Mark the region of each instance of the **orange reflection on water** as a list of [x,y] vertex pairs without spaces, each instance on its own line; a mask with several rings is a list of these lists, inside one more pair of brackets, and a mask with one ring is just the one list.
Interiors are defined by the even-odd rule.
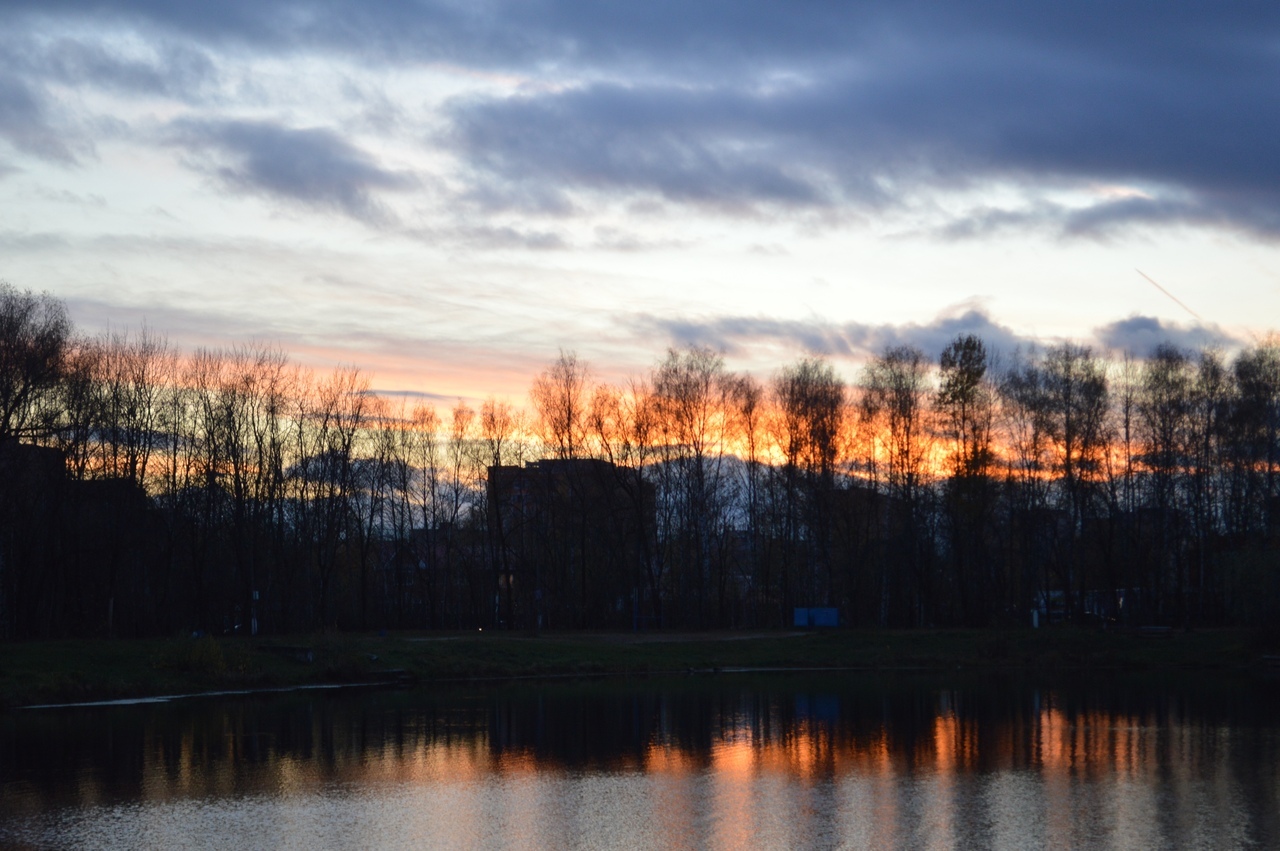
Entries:
[[678,745],[654,742],[650,744],[645,752],[644,761],[644,772],[651,775],[670,775],[683,776],[695,773],[699,767],[691,752],[681,749]]
[[978,762],[978,739],[975,726],[972,722],[966,724],[953,712],[944,712],[935,717],[933,732],[934,766],[938,771],[945,772],[966,771],[976,769]]
[[750,847],[752,837],[756,832],[754,824],[754,779],[759,772],[758,753],[748,728],[713,747],[711,763],[713,790],[711,805],[711,821],[716,827],[713,836],[713,846],[729,849]]
[[522,749],[504,751],[497,756],[494,767],[498,772],[506,776],[515,777],[537,774],[540,770],[535,752],[531,749]]
[[[973,827],[965,808],[990,807],[1014,835],[1022,828],[1017,813],[1026,811],[1051,835],[1070,836],[1097,801],[1082,797],[1082,784],[1123,782],[1131,791],[1103,813],[1110,823],[1149,833],[1152,804],[1140,790],[1158,785],[1188,799],[1204,793],[1198,777],[1214,776],[1231,751],[1232,732],[1205,727],[1163,707],[1130,711],[1063,700],[1052,692],[1023,693],[1021,702],[1000,705],[1002,714],[941,691],[930,699],[899,701],[836,697],[718,705],[711,713],[684,714],[681,704],[656,704],[652,717],[635,725],[649,738],[642,747],[630,746],[625,736],[604,740],[552,714],[544,727],[522,724],[524,707],[509,709],[499,722],[480,712],[466,717],[414,715],[405,723],[356,715],[306,719],[289,729],[237,715],[213,716],[179,730],[148,729],[135,742],[144,751],[136,795],[143,801],[231,797],[255,793],[296,800],[335,788],[420,790],[422,824],[446,825],[459,837],[478,836],[495,818],[522,837],[540,837],[548,848],[563,829],[586,830],[596,823],[581,807],[614,806],[618,800],[663,843],[680,846],[694,836],[700,845],[719,848],[750,847],[755,836],[771,835],[776,846],[814,844],[811,836],[793,832],[822,813],[858,844],[892,844],[909,829],[920,846],[947,845]],[[72,793],[84,805],[98,804],[117,794],[110,771],[78,772]],[[968,776],[1006,774],[991,798],[974,799]],[[1225,803],[1238,793],[1229,783],[1212,794]]]
[[[74,797],[79,804],[107,806],[119,799],[166,804],[183,798],[231,801],[274,813],[271,829],[290,837],[324,813],[333,813],[334,836],[356,823],[393,845],[455,847],[503,845],[534,848],[601,847],[624,835],[633,847],[1005,847],[1090,845],[1099,836],[1115,838],[1114,847],[1159,847],[1168,836],[1220,836],[1254,784],[1280,789],[1280,760],[1245,761],[1240,742],[1262,743],[1246,729],[1209,724],[1177,702],[1140,700],[1121,690],[1092,699],[1071,693],[993,687],[990,692],[867,692],[733,694],[707,699],[702,693],[595,695],[586,707],[572,701],[474,702],[376,712],[360,704],[308,704],[285,719],[248,709],[200,713],[167,726],[145,719],[126,730],[118,724],[84,734],[70,788],[25,786],[6,812],[39,812],[42,798]],[[151,813],[215,812],[203,807],[154,808]],[[65,739],[76,724],[46,724]]]
[[1160,724],[1159,719],[1133,715],[1114,714],[1097,711],[1069,713],[1054,705],[1054,697],[1049,695],[1036,718],[1030,763],[1054,774],[1082,773],[1093,776],[1103,773],[1112,773],[1136,780],[1149,773],[1158,762],[1154,748],[1157,731],[1166,738],[1175,742],[1185,740],[1188,730],[1181,724]]
[[696,801],[695,788],[700,768],[694,754],[673,744],[651,742],[645,752],[644,773],[653,779],[649,819],[656,834],[667,847],[679,847],[687,842],[688,837],[697,835],[699,807]]

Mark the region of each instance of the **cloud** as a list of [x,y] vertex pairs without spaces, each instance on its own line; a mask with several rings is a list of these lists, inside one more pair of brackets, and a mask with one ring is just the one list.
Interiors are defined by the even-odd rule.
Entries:
[[32,195],[45,201],[85,208],[104,208],[108,206],[106,199],[98,193],[92,193],[82,194],[63,189],[52,189],[45,187],[37,187],[32,190]]
[[[672,319],[647,315],[629,317],[623,322],[642,334],[664,336],[673,346],[707,346],[732,356],[744,354],[759,346],[796,350],[808,355],[860,359],[882,353],[886,348],[903,345],[917,347],[935,362],[945,347],[959,336],[972,334],[982,339],[990,352],[1010,354],[1051,342],[1022,334],[992,319],[985,311],[974,307],[944,313],[930,322],[897,324],[832,323],[819,320],[786,320],[763,317],[714,317],[702,319]],[[1145,358],[1160,344],[1195,350],[1207,347],[1233,348],[1242,344],[1240,340],[1215,324],[1184,325],[1148,316],[1135,315],[1094,328],[1094,338],[1106,349],[1130,352]]]
[[[168,0],[6,0],[3,13],[14,25],[55,29],[66,20],[89,21],[101,28],[131,27],[152,37],[179,37],[217,47],[277,54],[321,51],[365,58],[378,62],[484,56],[488,65],[504,54],[516,61],[528,60],[547,45],[534,46],[535,39],[546,34],[533,27],[526,36],[516,27],[493,27],[494,4],[461,4],[445,0],[417,2],[406,0],[369,4],[348,0],[283,0],[266,4],[252,0],[226,0],[216,3],[175,3]],[[508,15],[513,25],[536,16],[536,9],[519,14],[518,4]]]
[[21,153],[63,165],[78,165],[95,158],[95,141],[106,135],[118,136],[127,124],[116,115],[93,115],[80,95],[92,89],[126,95],[160,95],[193,102],[212,89],[216,79],[215,66],[207,53],[190,45],[130,41],[126,46],[106,37],[74,38],[3,25],[13,23],[0,10],[0,137]]
[[149,45],[144,56],[128,56],[102,42],[62,37],[40,47],[25,50],[20,60],[28,74],[65,85],[93,87],[130,93],[155,94],[190,99],[216,82],[216,67],[206,52],[188,45],[165,43]]
[[590,247],[597,250],[630,253],[671,250],[686,250],[694,244],[690,239],[667,238],[661,239],[647,239],[630,232],[618,228],[606,226],[597,226],[594,230],[594,241]]
[[197,157],[196,164],[232,191],[263,195],[319,209],[336,211],[372,225],[390,224],[394,217],[375,195],[381,191],[403,191],[419,185],[414,176],[382,167],[372,156],[348,142],[330,129],[321,128],[296,129],[265,121],[201,121],[185,119],[173,124],[171,140]]
[[[808,20],[848,33],[841,52],[829,34],[804,54],[791,39],[798,26],[780,26],[775,39],[762,27],[777,24],[769,4],[745,5],[741,17],[762,28],[749,33],[742,23],[699,30],[713,54],[741,72],[736,79],[687,56],[671,65],[685,75],[653,68],[672,51],[618,32],[599,34],[617,50],[585,46],[579,62],[597,62],[603,79],[560,88],[458,100],[450,108],[453,133],[446,141],[473,167],[477,190],[492,198],[507,190],[512,204],[548,193],[592,192],[655,195],[672,202],[750,213],[760,207],[900,209],[943,191],[1002,183],[1020,187],[1031,196],[1030,208],[1001,211],[953,228],[952,237],[1001,228],[1050,227],[1065,236],[1099,236],[1121,227],[1178,223],[1237,228],[1272,239],[1280,233],[1280,162],[1268,154],[1280,128],[1280,91],[1268,83],[1280,72],[1280,56],[1270,47],[1280,26],[1277,14],[1201,17],[1191,12],[1155,25],[1132,7],[1118,7],[1110,29],[1085,25],[1086,11],[1029,12],[997,3],[978,4],[960,15],[941,4],[916,3],[894,9],[875,4],[838,22],[817,11]],[[1084,189],[1099,183],[1138,184],[1148,196],[1072,207],[1047,203],[1045,192],[1065,188]],[[755,71],[742,60],[755,56]]]
[[918,347],[935,360],[947,345],[958,336],[968,334],[980,336],[992,351],[1011,351],[1034,341],[994,321],[982,310],[970,308],[957,313],[945,314],[926,324],[901,324],[831,323],[820,320],[786,320],[763,317],[716,317],[705,319],[671,319],[646,315],[627,318],[626,323],[644,335],[661,334],[675,346],[706,345],[730,355],[742,354],[754,346],[776,346],[798,350],[811,355],[860,358],[879,353],[891,346],[908,345]]
[[[948,62],[923,57],[915,68],[888,59],[878,73],[838,73],[777,93],[731,84],[695,89],[673,84],[592,84],[566,91],[459,100],[449,108],[453,131],[446,141],[473,167],[475,179],[490,196],[505,188],[513,199],[577,191],[649,194],[678,203],[748,212],[759,207],[820,209],[838,206],[877,210],[908,207],[923,195],[1000,183],[1020,186],[1033,197],[1029,209],[994,210],[952,229],[952,237],[1010,227],[1051,226],[1066,236],[1094,236],[1122,226],[1178,223],[1234,227],[1274,238],[1280,231],[1280,161],[1259,154],[1280,131],[1280,95],[1246,75],[1218,80],[1224,98],[1156,81],[1157,69],[1058,68],[1048,59],[1010,55],[997,59],[974,52],[957,55],[953,46]],[[1038,193],[1063,187],[1085,189],[1099,182],[1141,185],[1147,195],[1071,207],[1046,202]],[[1145,106],[1151,98],[1178,105],[1161,113]],[[1045,104],[1071,104],[1063,111]]]
[[401,230],[402,234],[425,245],[488,251],[521,250],[541,252],[566,250],[573,246],[564,235],[553,231],[526,229],[509,225],[493,224],[475,224],[461,222],[443,227],[409,227]]
[[482,183],[489,195],[518,204],[522,197],[560,196],[556,188],[651,193],[671,201],[738,209],[761,203],[785,206],[826,206],[834,200],[821,179],[823,175],[790,155],[768,117],[754,115],[742,98],[672,89],[646,90],[610,84],[558,94],[455,102],[451,110],[453,124],[448,143],[485,177],[497,177],[497,183]]
[[447,241],[473,248],[492,250],[519,249],[539,251],[560,250],[569,247],[564,237],[557,233],[545,231],[530,231],[508,226],[467,226],[463,225],[434,235],[434,239],[442,237]]
[[71,165],[76,162],[76,158],[66,140],[51,123],[41,94],[17,76],[7,74],[0,70],[0,136],[18,150],[42,159]]
[[1159,344],[1171,344],[1179,348],[1196,350],[1206,347],[1234,347],[1242,342],[1214,324],[1183,325],[1178,323],[1164,322],[1155,317],[1135,315],[1122,320],[1115,321],[1095,329],[1094,334],[1101,344],[1110,349],[1130,352],[1139,357],[1147,357]]
[[[449,66],[470,74],[502,73],[512,79],[451,102],[437,137],[460,162],[464,197],[479,207],[556,215],[579,213],[593,195],[653,198],[737,216],[780,212],[926,212],[947,191],[1013,186],[1027,197],[1021,206],[976,209],[943,223],[944,234],[959,239],[1010,229],[1048,229],[1067,237],[1102,237],[1126,228],[1177,225],[1234,229],[1271,240],[1280,236],[1280,160],[1271,154],[1280,131],[1280,5],[1177,4],[1168,9],[1144,3],[1025,4],[1004,0],[875,0],[854,4],[796,4],[772,0],[651,0],[601,4],[590,0],[491,0],[475,3],[436,0],[173,3],[160,0],[10,0],[0,14],[20,41],[38,34],[50,48],[24,81],[0,81],[0,134],[22,149],[65,160],[32,92],[48,81],[178,94],[197,92],[211,77],[209,54],[249,58],[339,57],[377,70]],[[245,141],[243,131],[210,141],[235,160],[224,182],[373,220],[386,214],[371,198],[393,176],[333,136],[319,155],[373,170],[330,182],[283,177],[281,164],[255,169],[268,140]],[[139,59],[84,39],[59,38],[68,22],[131,34],[147,46]],[[1100,183],[1140,187],[1144,196],[1067,205],[1053,199],[1057,190],[1085,190]]]
[[1172,226],[1234,228],[1267,240],[1280,239],[1280,202],[1273,206],[1264,199],[1201,197],[1167,189],[1161,198],[1142,196],[1102,200],[1079,207],[1037,200],[1020,207],[1002,207],[980,206],[955,216],[941,226],[932,230],[932,234],[948,240],[980,239],[1003,233],[1032,230],[1067,238],[1079,237],[1104,240],[1134,228]]
[[389,398],[399,398],[430,401],[430,402],[453,403],[457,401],[458,396],[425,391],[399,389],[373,388],[369,391],[374,395]]
[[241,345],[257,340],[275,340],[280,334],[279,324],[243,308],[233,309],[207,302],[193,303],[192,299],[170,298],[130,299],[126,293],[124,298],[72,295],[63,298],[72,317],[88,331],[97,332],[107,329],[133,328],[145,326],[159,331],[190,349],[198,347],[217,348]]
[[68,248],[70,242],[65,235],[51,232],[30,232],[5,229],[0,229],[0,247],[9,252],[18,253],[38,253],[53,251],[63,251]]

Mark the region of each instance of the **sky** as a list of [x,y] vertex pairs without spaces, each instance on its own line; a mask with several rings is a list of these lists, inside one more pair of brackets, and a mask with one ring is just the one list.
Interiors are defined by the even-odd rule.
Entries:
[[731,366],[763,377],[802,356],[825,355],[847,376],[886,345],[915,344],[934,356],[956,333],[977,332],[999,349],[1072,340],[1144,356],[1157,341],[1238,348],[1276,327],[1280,300],[1280,7],[1272,2],[889,2],[597,0],[433,0],[170,3],[157,0],[0,2],[0,281],[63,298],[78,326],[91,333],[148,326],[184,349],[268,341],[318,369],[355,363],[379,390],[441,399],[524,396],[532,377],[563,350],[575,350],[604,381],[644,372],[671,346],[712,345]]

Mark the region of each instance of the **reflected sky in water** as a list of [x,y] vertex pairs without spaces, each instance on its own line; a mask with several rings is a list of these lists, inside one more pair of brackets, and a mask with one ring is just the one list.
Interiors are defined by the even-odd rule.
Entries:
[[0,846],[41,848],[830,848],[1246,848],[1280,846],[1280,720],[1274,711],[1280,688],[1270,681],[1106,678],[1050,686],[1017,680],[959,681],[827,675],[612,681],[423,691],[315,693],[130,707],[21,711],[0,717]]

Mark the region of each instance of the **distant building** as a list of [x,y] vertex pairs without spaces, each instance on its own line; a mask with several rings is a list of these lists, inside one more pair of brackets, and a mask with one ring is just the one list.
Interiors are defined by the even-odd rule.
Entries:
[[522,466],[493,466],[488,469],[489,525],[499,572],[500,611],[507,626],[528,628],[630,627],[650,590],[645,574],[654,550],[655,488],[634,470],[597,459],[554,459],[532,462]]
[[0,446],[0,635],[10,637],[139,634],[153,628],[143,613],[154,608],[148,598],[160,592],[149,572],[159,518],[142,487],[133,480],[117,477],[78,480],[69,477],[65,455],[60,450],[6,440]]

